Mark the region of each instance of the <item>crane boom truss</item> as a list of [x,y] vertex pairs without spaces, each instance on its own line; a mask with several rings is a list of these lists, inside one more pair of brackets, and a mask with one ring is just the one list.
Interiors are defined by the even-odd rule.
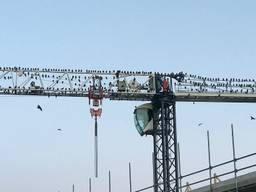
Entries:
[[0,94],[5,95],[29,95],[48,96],[81,97],[89,97],[89,88],[92,84],[92,78],[96,76],[102,77],[103,97],[115,100],[127,100],[150,101],[153,99],[154,95],[158,94],[156,76],[169,79],[171,83],[170,98],[180,102],[192,101],[201,102],[256,102],[256,80],[252,79],[222,78],[211,78],[179,73],[172,73],[168,74],[138,71],[125,71],[116,70],[111,71],[89,70],[76,69],[78,70],[66,69],[44,69],[32,68],[10,67],[0,67]]
[[121,98],[126,96],[127,94],[133,96],[137,100],[149,100],[155,94],[154,89],[150,89],[149,84],[149,80],[153,77],[153,73],[136,72],[110,71],[84,70],[54,69],[48,69],[22,68],[16,67],[12,68],[6,67],[0,67],[0,94],[21,95],[55,96],[78,97],[89,97],[90,86],[93,86],[93,77],[100,77],[101,79],[103,91],[103,97],[115,99],[116,93]]

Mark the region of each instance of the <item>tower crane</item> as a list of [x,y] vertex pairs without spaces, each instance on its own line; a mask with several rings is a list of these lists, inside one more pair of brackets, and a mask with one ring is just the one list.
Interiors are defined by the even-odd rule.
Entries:
[[256,80],[247,78],[243,79],[235,78],[220,78],[206,77],[179,72],[180,73],[163,73],[139,71],[105,70],[62,69],[9,67],[0,67],[0,95],[46,96],[49,97],[80,97],[89,98],[90,112],[95,121],[95,176],[99,175],[97,166],[98,158],[97,152],[98,148],[97,139],[97,119],[102,115],[102,104],[104,99],[115,100],[144,101],[148,103],[136,107],[134,111],[135,125],[140,135],[152,135],[153,139],[153,162],[154,192],[178,192],[179,188],[179,173],[177,155],[176,112],[176,102],[231,102],[252,103],[256,102]]

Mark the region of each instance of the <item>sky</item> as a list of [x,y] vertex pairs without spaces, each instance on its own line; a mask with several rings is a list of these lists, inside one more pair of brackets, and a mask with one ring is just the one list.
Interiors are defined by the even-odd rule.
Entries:
[[[121,1],[117,0],[99,1],[75,0],[71,1],[63,0],[12,0],[6,1],[0,0],[0,66],[12,66],[50,68],[75,68],[107,70],[138,70],[164,72],[184,72],[212,77],[238,77],[255,78],[256,63],[256,14],[255,10],[256,2],[252,0],[241,1],[235,0],[207,0],[167,1],[139,0]],[[140,137],[133,124],[133,109],[140,102],[103,101],[103,114],[99,122],[99,146],[100,174],[98,179],[93,178],[93,120],[90,116],[88,98],[57,98],[9,96],[0,96],[0,132],[0,191],[11,192],[25,191],[50,192],[70,192],[74,183],[77,191],[82,192],[88,191],[88,179],[92,176],[92,191],[108,191],[108,170],[112,173],[112,191],[129,191],[128,174],[128,163],[131,162],[133,174],[133,189],[139,189],[152,184],[152,167],[151,156],[153,143],[151,137]],[[237,155],[239,156],[255,152],[256,121],[251,121],[249,115],[255,115],[255,104],[177,103],[177,122],[178,138],[181,148],[182,174],[207,167],[207,153],[206,130],[210,131],[213,164],[232,159],[230,123],[234,123]],[[43,107],[43,113],[36,109],[37,103]],[[61,133],[55,130],[59,128],[63,129]],[[200,121],[204,126],[197,126]],[[249,163],[256,162],[253,158]]]

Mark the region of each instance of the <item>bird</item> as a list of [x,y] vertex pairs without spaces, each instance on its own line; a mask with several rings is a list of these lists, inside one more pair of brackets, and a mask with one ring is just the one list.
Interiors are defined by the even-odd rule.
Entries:
[[42,107],[38,104],[37,106],[37,110],[38,109],[41,111],[43,111]]
[[61,131],[63,130],[59,128],[58,130],[57,128],[57,131]]
[[255,120],[255,117],[251,116],[250,115],[251,120]]
[[199,123],[198,126],[202,126],[203,124],[204,123]]

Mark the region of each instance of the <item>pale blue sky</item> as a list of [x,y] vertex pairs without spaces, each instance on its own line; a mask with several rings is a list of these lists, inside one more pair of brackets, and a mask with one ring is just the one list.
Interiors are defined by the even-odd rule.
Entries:
[[[205,76],[236,77],[248,77],[255,78],[256,48],[255,1],[215,0],[160,1],[140,0],[121,1],[115,0],[104,1],[30,0],[20,1],[16,0],[2,1],[0,3],[0,66],[81,68],[86,69],[114,69],[176,72],[181,71]],[[69,192],[74,182],[80,192],[88,191],[88,178],[93,176],[93,121],[90,117],[87,99],[79,98],[9,97],[1,97],[0,102],[1,129],[0,140],[0,191],[11,192],[25,191],[30,192],[39,192],[54,191]],[[249,120],[249,115],[255,115],[255,104],[177,104],[178,135],[182,151],[182,165],[185,172],[203,168],[207,165],[206,138],[206,129],[210,129],[212,137],[214,162],[219,162],[231,159],[230,131],[229,126],[232,121],[235,125],[238,155],[255,152],[255,141],[256,127],[255,122]],[[113,191],[128,191],[128,161],[132,162],[135,189],[150,185],[152,181],[151,155],[152,149],[152,141],[151,137],[141,138],[137,133],[133,124],[133,110],[136,102],[117,102],[104,100],[103,116],[99,122],[100,146],[100,178],[93,181],[93,191],[107,191],[107,170],[112,169]],[[40,102],[45,112],[37,111],[35,106]],[[198,122],[204,122],[204,127],[197,127]],[[64,130],[61,134],[56,131],[57,127]]]

